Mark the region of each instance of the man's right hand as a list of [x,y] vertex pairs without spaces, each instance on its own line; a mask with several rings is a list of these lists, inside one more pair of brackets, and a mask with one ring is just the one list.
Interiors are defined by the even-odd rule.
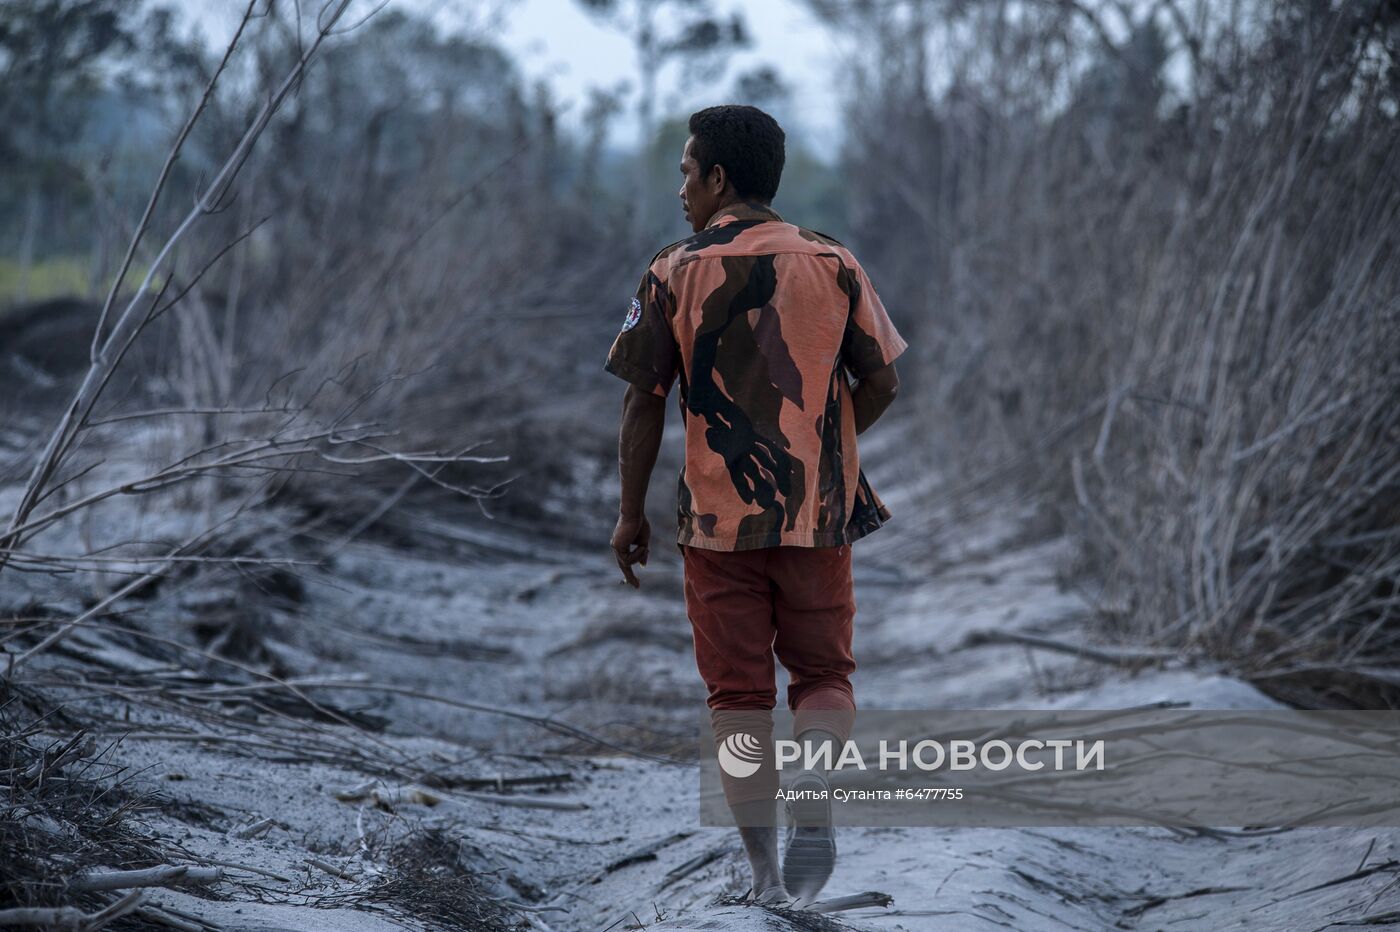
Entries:
[[640,589],[640,583],[633,569],[633,564],[645,566],[649,555],[649,545],[651,530],[645,515],[634,517],[620,515],[611,542],[613,551],[624,577],[624,581],[635,589]]

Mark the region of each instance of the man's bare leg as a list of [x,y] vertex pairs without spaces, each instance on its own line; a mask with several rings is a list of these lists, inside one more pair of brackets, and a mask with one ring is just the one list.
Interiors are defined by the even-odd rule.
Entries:
[[[797,899],[797,907],[802,908],[813,902],[828,880],[834,868],[836,857],[835,833],[831,823],[829,798],[800,800],[789,803],[789,820],[783,865],[783,881],[788,892]],[[818,763],[814,768],[803,770],[793,781],[791,789],[807,793],[816,792],[826,797],[830,792],[825,768]],[[825,744],[831,748],[831,761],[837,760],[841,743],[837,735],[812,727],[796,737],[800,744],[819,748]]]
[[776,804],[774,800],[760,800],[731,806],[750,865],[753,879],[752,894],[755,902],[770,904],[782,903],[791,899],[783,884],[777,845]]

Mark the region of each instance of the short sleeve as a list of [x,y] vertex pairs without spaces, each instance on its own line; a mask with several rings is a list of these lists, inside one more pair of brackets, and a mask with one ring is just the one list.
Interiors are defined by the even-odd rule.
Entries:
[[865,271],[858,263],[854,263],[849,272],[849,292],[851,307],[842,349],[847,366],[856,379],[862,379],[892,362],[907,348],[907,343],[897,331]]
[[663,397],[668,394],[677,374],[679,352],[671,325],[669,310],[672,304],[668,287],[657,275],[653,266],[642,278],[636,293],[628,303],[621,327],[609,352],[604,366],[605,370],[644,390]]

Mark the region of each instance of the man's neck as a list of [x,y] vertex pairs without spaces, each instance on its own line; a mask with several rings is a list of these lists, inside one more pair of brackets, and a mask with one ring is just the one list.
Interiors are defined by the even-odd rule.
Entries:
[[716,221],[728,214],[743,219],[781,219],[770,205],[756,200],[736,197],[727,200],[713,212],[710,218],[706,223],[707,227],[715,225]]
[[711,215],[711,219],[730,211],[737,206],[741,206],[747,203],[745,199],[735,194],[721,203]]

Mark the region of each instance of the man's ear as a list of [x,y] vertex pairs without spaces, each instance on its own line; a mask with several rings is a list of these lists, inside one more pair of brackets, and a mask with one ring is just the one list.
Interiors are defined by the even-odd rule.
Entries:
[[716,163],[711,170],[710,178],[712,189],[716,194],[722,193],[728,185],[727,173],[722,165]]

